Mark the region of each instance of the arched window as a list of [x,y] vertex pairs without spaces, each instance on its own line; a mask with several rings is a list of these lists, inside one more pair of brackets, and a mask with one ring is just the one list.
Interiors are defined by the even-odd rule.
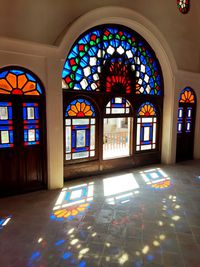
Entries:
[[138,111],[137,118],[137,128],[136,147],[136,151],[138,151],[151,150],[156,148],[156,144],[157,126],[157,113],[155,108],[152,103],[146,102],[140,106],[140,107]]
[[91,104],[87,99],[79,98],[72,101],[67,107],[65,113],[65,160],[73,160],[87,158],[93,158],[95,155],[95,110]]
[[[71,117],[65,114],[65,164],[64,169],[65,177],[73,177],[74,169],[76,173],[74,176],[86,175],[86,173],[94,173],[112,169],[127,167],[143,164],[143,160],[150,163],[155,163],[160,161],[160,144],[161,138],[158,136],[161,131],[157,132],[158,124],[158,118],[154,107],[155,115],[150,114],[147,118],[147,113],[139,115],[135,114],[135,108],[140,106],[141,103],[146,103],[151,107],[154,102],[159,110],[159,125],[161,124],[162,116],[163,88],[163,82],[162,73],[159,62],[154,51],[142,36],[131,29],[121,25],[111,24],[97,26],[88,30],[80,35],[71,48],[64,64],[62,76],[63,99],[64,111],[69,104],[68,99],[93,99],[96,108],[100,111],[97,115],[96,113],[94,122],[99,121],[96,125],[96,134],[95,149],[90,150],[89,144],[83,136],[83,146],[77,149],[76,144],[76,140],[78,136],[76,132],[72,136],[72,124],[75,114]],[[137,117],[138,121],[133,123],[133,117]],[[91,124],[89,119],[87,125]],[[82,130],[82,135],[86,136]],[[140,131],[140,135],[136,134]]]
[[184,14],[188,13],[190,6],[188,5],[190,5],[189,1],[191,0],[177,0],[177,4],[179,11],[183,14]]
[[131,106],[129,102],[125,98],[121,97],[114,97],[106,106],[104,117],[103,141],[103,159],[109,159],[130,156],[131,152],[131,147],[132,141],[131,143],[132,113]]
[[[42,91],[40,83],[36,79],[30,72],[14,67],[4,70],[0,74],[0,94],[9,96],[14,95],[21,96],[38,96],[42,95]],[[40,139],[39,134],[39,127],[40,129],[39,118],[38,103],[22,102],[23,110],[24,145],[34,145],[39,144]],[[2,126],[0,126],[1,136],[1,140],[0,147],[10,147],[14,146],[13,134],[12,117],[12,102],[0,102],[0,119]],[[10,126],[6,126],[7,123]]]
[[13,66],[0,69],[0,162],[1,160],[0,176],[3,180],[0,177],[0,187],[5,191],[22,192],[26,190],[33,190],[36,188],[44,188],[46,181],[46,146],[45,117],[45,94],[42,84],[35,74],[28,70],[21,67]]
[[182,90],[182,91],[179,97],[178,117],[177,126],[177,161],[183,160],[192,159],[193,155],[194,137],[195,116],[196,110],[196,97],[194,92],[192,88],[188,87],[187,87]]
[[135,32],[126,27],[118,25],[102,25],[94,28],[83,34],[75,43],[71,49],[65,63],[62,75],[63,89],[74,90],[93,91],[120,92],[141,94],[160,95],[162,94],[162,78],[159,63],[153,51],[144,39]]

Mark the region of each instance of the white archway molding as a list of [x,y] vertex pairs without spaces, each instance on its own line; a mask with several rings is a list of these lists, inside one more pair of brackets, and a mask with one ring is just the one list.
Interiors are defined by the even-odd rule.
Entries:
[[59,47],[60,58],[62,58],[62,66],[72,46],[81,33],[95,26],[108,23],[114,23],[123,25],[128,27],[139,33],[150,45],[155,52],[160,63],[163,74],[164,82],[164,96],[163,119],[162,148],[161,156],[162,162],[167,164],[175,162],[175,154],[176,152],[174,146],[176,143],[174,132],[175,132],[175,119],[174,112],[176,108],[175,97],[175,79],[174,75],[177,71],[177,66],[174,57],[168,44],[163,36],[156,26],[138,13],[132,10],[126,8],[109,6],[111,7],[104,7],[93,10],[85,14],[79,18],[72,24],[70,26],[63,37]]

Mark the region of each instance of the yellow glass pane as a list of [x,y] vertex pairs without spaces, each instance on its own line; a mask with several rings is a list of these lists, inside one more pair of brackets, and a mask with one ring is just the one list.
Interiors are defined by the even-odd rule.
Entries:
[[75,105],[72,105],[71,107],[72,108],[70,109],[76,113],[78,113],[78,111]]
[[84,113],[86,114],[84,115],[88,116],[92,116],[92,111],[90,110]]
[[85,109],[84,110],[85,115],[86,113],[86,112],[90,110],[90,106],[86,105]]
[[12,91],[12,88],[8,82],[4,79],[0,79],[0,88],[3,89],[10,91]]
[[84,111],[86,105],[83,101],[83,103],[81,103],[81,111]]
[[24,93],[28,91],[30,91],[36,89],[36,83],[34,82],[29,81],[24,87],[22,90]]
[[79,102],[77,102],[76,105],[77,110],[80,111],[81,110],[81,106]]
[[[28,91],[30,92],[25,92],[24,95],[41,95],[36,91]],[[23,89],[22,88],[22,90],[23,90]]]
[[18,88],[21,89],[22,89],[25,84],[27,81],[27,79],[25,75],[19,75],[18,78]]
[[68,110],[68,115],[71,116],[76,116],[77,113],[71,110],[69,112]]
[[16,75],[15,75],[11,73],[9,73],[6,78],[8,82],[9,82],[12,87],[12,88],[16,88],[17,86],[17,79]]
[[11,93],[2,89],[0,89],[0,94],[9,94]]

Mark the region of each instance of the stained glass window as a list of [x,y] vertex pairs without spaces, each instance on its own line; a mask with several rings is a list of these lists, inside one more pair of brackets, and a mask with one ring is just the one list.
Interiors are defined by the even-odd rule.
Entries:
[[156,148],[156,140],[157,124],[156,109],[151,103],[147,102],[143,104],[142,104],[138,111],[137,121],[137,125],[136,144],[136,151],[151,150]]
[[[115,92],[118,90],[122,90],[120,92],[131,93],[132,88],[131,83],[134,82],[136,94],[142,94],[161,95],[162,87],[162,76],[159,64],[154,52],[143,38],[132,30],[128,28],[117,25],[101,25],[86,32],[77,40],[70,51],[66,60],[62,74],[63,88],[74,90],[97,91]],[[105,69],[107,73],[105,78]]]
[[0,94],[6,94],[11,95],[9,94],[20,95],[37,95],[35,96],[42,94],[41,86],[34,76],[29,72],[24,70],[15,68],[13,66],[13,68],[6,70],[4,68],[4,70],[0,72]]
[[190,87],[186,87],[186,89],[185,87],[181,93],[180,97],[179,98],[179,102],[182,103],[195,103],[195,96],[193,91]]
[[178,116],[177,131],[178,133],[182,133],[183,123],[183,107],[179,107],[178,110]]
[[39,107],[38,103],[23,103],[23,115],[24,133],[24,145],[35,145],[39,144],[40,137],[39,130]]
[[0,102],[0,148],[14,147],[13,130],[13,122],[12,107],[12,103],[10,102]]
[[177,4],[179,11],[183,14],[184,14],[188,13],[190,6],[189,7],[190,3],[189,1],[191,0],[177,0]]
[[106,106],[106,114],[130,114],[130,105],[129,101],[128,101],[124,98],[120,97],[116,97],[112,99]]
[[66,156],[65,157],[66,160],[73,160],[77,159],[95,157],[95,111],[93,107],[90,102],[85,99],[80,98],[73,101],[67,106],[65,116],[65,145],[66,143],[65,152]]
[[190,133],[192,129],[192,119],[193,111],[196,101],[196,97],[194,91],[189,87],[187,87],[182,90],[182,91],[179,98],[178,118],[177,125],[177,133],[180,134],[185,132],[186,133]]

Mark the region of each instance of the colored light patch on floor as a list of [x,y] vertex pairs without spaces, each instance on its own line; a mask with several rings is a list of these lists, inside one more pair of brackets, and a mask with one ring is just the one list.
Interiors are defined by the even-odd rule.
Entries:
[[69,207],[65,209],[56,210],[51,216],[51,219],[57,220],[57,221],[66,219],[70,221],[71,220],[72,220],[77,216],[84,215],[84,212],[90,207],[90,203],[86,203],[82,204]]
[[7,216],[9,217],[0,218],[0,229],[1,229],[6,226],[11,219],[11,216]]
[[155,190],[163,190],[168,189],[172,186],[172,182],[169,176],[163,171],[159,168],[154,168],[156,169],[145,170],[147,171],[141,171],[140,173],[143,178],[143,179],[148,187]]
[[66,220],[71,220],[75,218],[75,217],[79,215],[83,215],[85,211],[89,208],[91,200],[92,201],[93,200],[94,182],[89,182],[91,183],[86,183],[66,188],[63,188],[57,199],[51,215],[51,219],[59,220],[68,219]]

